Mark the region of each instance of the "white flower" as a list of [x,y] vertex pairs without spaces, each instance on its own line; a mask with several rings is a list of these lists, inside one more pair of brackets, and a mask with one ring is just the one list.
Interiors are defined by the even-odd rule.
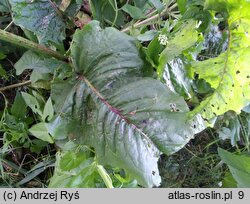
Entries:
[[159,41],[161,45],[167,45],[168,43],[168,39],[166,35],[162,34],[160,34],[158,38]]

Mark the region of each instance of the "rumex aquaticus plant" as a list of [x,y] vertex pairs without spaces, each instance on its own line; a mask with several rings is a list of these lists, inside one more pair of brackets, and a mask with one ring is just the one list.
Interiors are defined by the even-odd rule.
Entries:
[[[0,29],[0,40],[29,49],[15,64],[16,74],[19,75],[28,70],[32,70],[29,81],[9,87],[0,88],[1,92],[13,88],[30,84],[32,88],[47,90],[47,99],[41,104],[41,98],[33,92],[22,92],[21,95],[25,103],[37,117],[36,123],[27,129],[28,133],[45,142],[56,145],[58,149],[54,174],[50,181],[50,187],[98,187],[101,177],[107,187],[113,187],[112,180],[104,167],[123,169],[130,178],[135,179],[139,185],[146,187],[160,186],[161,180],[157,163],[161,154],[173,154],[185,146],[194,135],[205,129],[207,123],[229,110],[238,112],[250,102],[248,63],[250,51],[249,45],[250,19],[249,13],[250,3],[244,0],[238,1],[196,1],[191,4],[186,1],[150,1],[143,4],[139,0],[130,5],[122,1],[89,1],[90,11],[94,20],[85,25],[85,14],[81,11],[82,1],[12,0],[5,0],[2,7],[11,13],[14,24],[22,28],[28,39]],[[221,19],[226,25],[226,49],[214,57],[203,61],[196,61],[203,39],[202,34],[208,32],[219,13]],[[202,80],[209,88],[205,95],[199,98],[194,84]],[[121,183],[127,180],[114,174]],[[126,22],[126,17],[132,18],[131,22]],[[65,47],[68,42],[69,49],[65,52]],[[192,103],[192,111],[187,101]],[[75,24],[81,28],[75,30]],[[115,14],[110,17],[109,12]],[[68,29],[72,35],[67,34]]]

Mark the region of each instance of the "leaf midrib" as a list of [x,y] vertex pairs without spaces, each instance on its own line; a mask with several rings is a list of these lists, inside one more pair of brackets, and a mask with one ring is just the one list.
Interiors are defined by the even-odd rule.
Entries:
[[[226,52],[226,60],[224,64],[222,77],[221,78],[219,82],[219,84],[212,95],[209,98],[203,106],[198,109],[202,110],[206,108],[204,107],[207,107],[215,94],[219,92],[217,90],[221,88],[222,85],[223,87],[223,83],[222,83],[226,74],[227,70],[228,61],[231,49],[231,31],[229,28],[228,33],[229,31],[228,40],[228,48]],[[231,26],[232,21],[230,24]],[[207,118],[202,118],[205,119]],[[195,112],[194,114],[196,114]],[[191,115],[193,115],[192,113]]]
[[102,95],[92,84],[85,76],[81,75],[80,74],[79,79],[82,80],[97,96],[109,109],[109,110],[118,115],[128,124],[130,125],[136,130],[146,139],[151,143],[154,144],[153,142],[147,134],[145,133],[136,125],[129,119],[122,114],[119,110],[111,105]]

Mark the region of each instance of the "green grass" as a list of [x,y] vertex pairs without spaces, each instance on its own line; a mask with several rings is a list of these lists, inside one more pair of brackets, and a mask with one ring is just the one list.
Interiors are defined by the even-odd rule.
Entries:
[[160,162],[159,161],[160,171],[163,179],[161,187],[188,188],[202,188],[217,187],[221,187],[223,178],[228,169],[225,165],[221,163],[221,160],[217,152],[217,147],[229,147],[230,145],[229,141],[223,142],[217,138],[219,137],[210,129],[208,129],[199,134],[186,145],[183,149],[176,153],[170,156],[162,156]]

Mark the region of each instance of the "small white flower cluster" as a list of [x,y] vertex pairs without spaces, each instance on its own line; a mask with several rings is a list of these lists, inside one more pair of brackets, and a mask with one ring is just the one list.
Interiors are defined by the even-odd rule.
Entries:
[[167,45],[168,43],[168,39],[166,35],[162,34],[160,34],[158,38],[159,41],[161,45]]

